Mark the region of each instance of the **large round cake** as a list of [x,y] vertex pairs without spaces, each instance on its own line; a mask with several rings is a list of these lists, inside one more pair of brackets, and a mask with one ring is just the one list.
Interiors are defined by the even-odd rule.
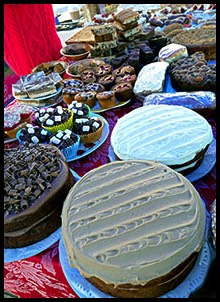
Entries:
[[112,132],[111,139],[111,144],[117,159],[122,160],[141,159],[161,162],[182,173],[188,173],[200,165],[207,150],[213,139],[212,128],[205,118],[191,109],[176,105],[161,105],[150,105],[141,107],[133,110],[118,120]]
[[181,283],[191,270],[204,243],[206,224],[206,211],[200,196],[191,183],[182,175],[163,164],[150,161],[118,161],[106,164],[90,171],[77,182],[70,191],[65,201],[62,212],[62,235],[70,266],[78,269],[81,275],[102,291],[114,297],[129,298],[146,298],[157,297],[173,289]]
[[8,149],[4,150],[4,248],[12,248],[23,247],[37,242],[47,237],[55,231],[61,226],[61,212],[64,200],[75,181],[64,156],[55,146],[43,144],[25,144],[12,149]]

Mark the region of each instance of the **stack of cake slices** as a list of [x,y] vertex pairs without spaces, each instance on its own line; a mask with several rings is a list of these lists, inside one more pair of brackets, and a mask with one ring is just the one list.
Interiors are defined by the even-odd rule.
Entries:
[[141,28],[138,23],[138,21],[140,17],[139,13],[134,11],[131,9],[126,9],[119,12],[119,13],[114,16],[114,22],[116,29],[119,41],[133,41],[136,35],[141,32]]
[[114,25],[112,24],[100,24],[102,25],[94,26],[91,30],[95,39],[95,43],[92,49],[91,50],[91,55],[94,56],[106,57],[107,56],[112,56],[113,50],[115,48],[116,48],[118,43],[116,33],[116,29]]
[[47,95],[52,94],[57,92],[57,87],[59,83],[62,79],[58,73],[53,73],[49,75],[45,75],[44,71],[41,71],[34,73],[23,76],[22,75],[16,84],[12,84],[12,90],[15,97],[19,99],[19,98],[23,98],[27,97],[35,99],[36,98],[43,97]]

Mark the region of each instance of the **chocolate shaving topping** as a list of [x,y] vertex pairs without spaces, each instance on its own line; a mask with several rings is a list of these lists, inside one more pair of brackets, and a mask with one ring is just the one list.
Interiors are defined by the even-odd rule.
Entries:
[[4,213],[5,217],[22,212],[34,205],[46,190],[50,190],[55,179],[57,179],[60,173],[61,163],[64,159],[62,154],[56,147],[42,144],[25,143],[15,148],[4,150]]

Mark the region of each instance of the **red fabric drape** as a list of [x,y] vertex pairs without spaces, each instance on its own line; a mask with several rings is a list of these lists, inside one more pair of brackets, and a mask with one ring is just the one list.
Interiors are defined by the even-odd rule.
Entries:
[[42,63],[60,59],[60,50],[62,46],[59,36],[57,35],[52,4],[4,4],[4,60],[18,76],[25,75],[30,73],[34,67]]

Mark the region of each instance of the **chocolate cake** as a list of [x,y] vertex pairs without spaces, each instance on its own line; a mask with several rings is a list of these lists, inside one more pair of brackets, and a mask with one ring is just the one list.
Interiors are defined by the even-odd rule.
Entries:
[[15,148],[4,150],[4,248],[15,248],[27,246],[35,243],[47,237],[55,231],[61,226],[61,218],[60,220],[61,211],[65,197],[75,182],[67,164],[65,158],[58,148],[48,144],[30,144],[26,143]]
[[183,281],[191,270],[204,243],[206,224],[206,211],[200,196],[191,183],[183,176],[161,163],[146,161],[130,160],[109,163],[92,170],[82,177],[70,191],[65,201],[62,212],[62,235],[69,262],[70,267],[78,269],[81,275],[103,292],[114,297],[127,298],[148,298],[159,297],[173,289]]
[[111,144],[116,157],[121,160],[131,160],[142,159],[161,162],[181,173],[185,175],[193,171],[200,165],[207,150],[213,139],[213,135],[211,126],[204,117],[190,109],[181,106],[173,105],[164,105],[151,105],[145,106],[135,109],[119,119],[113,129],[111,136]]

